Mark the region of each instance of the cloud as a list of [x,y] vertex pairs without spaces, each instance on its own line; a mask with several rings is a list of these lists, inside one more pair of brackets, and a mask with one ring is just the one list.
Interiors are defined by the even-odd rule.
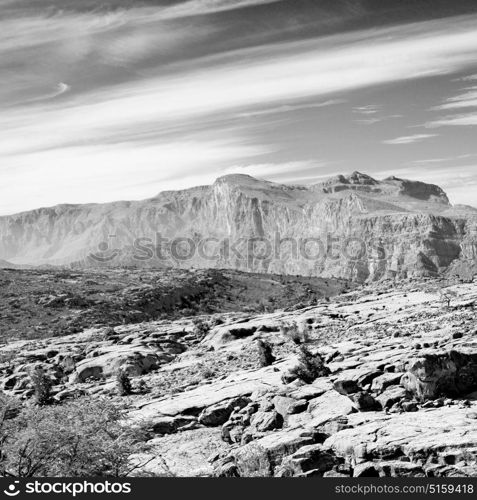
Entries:
[[455,115],[439,118],[439,119],[427,122],[425,125],[428,128],[436,128],[450,126],[473,126],[477,125],[477,112],[472,113]]
[[401,145],[410,144],[423,141],[437,136],[437,134],[416,134],[409,136],[404,136],[389,140],[381,141],[385,144],[394,145]]
[[[177,65],[175,71],[114,86],[104,90],[99,89],[72,100],[61,107],[35,108],[4,115],[0,119],[1,129],[10,131],[0,147],[0,153],[19,151],[29,146],[34,148],[51,147],[80,137],[84,140],[110,136],[125,128],[131,129],[145,123],[155,123],[158,129],[169,121],[200,121],[204,116],[232,112],[253,112],[253,107],[280,106],[285,101],[314,98],[365,87],[434,75],[452,73],[474,63],[477,40],[476,18],[472,17],[472,22],[468,19],[457,19],[454,23],[430,22],[390,29],[303,41],[277,44],[236,51],[229,54],[198,59],[193,65]],[[24,139],[26,135],[32,138],[26,145]]]
[[[46,75],[42,87],[49,89],[60,81],[69,83],[74,91],[66,92],[63,98],[38,101],[2,110],[0,117],[2,140],[0,144],[0,165],[2,210],[68,201],[107,201],[120,197],[131,198],[148,196],[154,190],[204,183],[228,165],[268,165],[270,146],[246,143],[253,134],[254,120],[237,120],[237,116],[283,113],[301,109],[305,100],[331,102],[341,99],[346,92],[437,75],[450,75],[474,66],[477,47],[477,16],[436,21],[265,45],[226,52],[212,56],[173,60],[163,64],[158,63],[123,74],[112,85],[101,71],[104,64],[111,73],[111,67],[154,56],[165,49],[160,42],[183,49],[182,28],[170,39],[171,26],[154,24],[148,16],[149,7],[113,13],[109,17],[85,15],[64,16],[6,23],[10,33],[0,32],[0,70],[4,79],[28,88],[35,74]],[[20,54],[26,70],[20,81],[12,70]],[[57,66],[77,69],[76,78],[57,74]],[[38,46],[51,46],[50,58],[38,58]],[[376,113],[371,108],[362,110],[363,119],[376,119]],[[142,31],[144,39],[131,38],[131,28]],[[77,90],[91,74],[95,74],[81,92]],[[37,64],[49,65],[53,71],[39,70]],[[239,123],[245,130],[231,130],[230,125]],[[420,134],[408,143],[436,134]],[[202,136],[183,137],[185,130]],[[196,41],[198,36],[194,26],[191,40]],[[291,171],[282,171],[283,176],[291,176]],[[34,28],[33,35],[28,34],[28,26]],[[301,175],[313,177],[300,168]]]
[[318,103],[311,103],[291,105],[284,105],[267,109],[241,113],[238,114],[237,117],[242,118],[251,118],[261,116],[294,112],[303,110],[307,110],[321,108],[344,103],[346,101],[342,99],[333,99]]
[[447,99],[445,103],[435,107],[431,109],[437,111],[446,110],[460,109],[462,108],[477,107],[477,87],[470,87],[467,92],[458,95],[451,98]]
[[[443,104],[431,108],[431,111],[463,111],[468,110],[468,113],[459,113],[442,117],[434,120],[429,121],[424,125],[428,128],[435,128],[449,126],[473,126],[477,125],[477,86],[472,86],[464,89],[458,94],[445,100]],[[472,75],[472,76],[461,79],[458,81],[472,79],[477,75]]]
[[153,196],[159,191],[210,183],[221,174],[220,166],[229,165],[239,159],[244,161],[263,156],[273,150],[264,145],[253,144],[244,139],[224,137],[206,140],[191,139],[135,144],[132,149],[128,143],[117,143],[113,145],[87,145],[61,148],[27,154],[10,159],[7,166],[0,166],[1,189],[0,214],[8,214],[23,210],[63,203],[107,202],[119,199],[135,200]]
[[176,18],[210,14],[220,12],[244,8],[248,7],[264,5],[278,2],[284,0],[188,0],[177,5],[165,8],[158,11],[155,18],[166,19],[172,19]]
[[374,104],[370,104],[370,105],[361,106],[357,106],[353,108],[353,112],[358,114],[365,115],[372,115],[376,114],[381,111],[382,107],[382,106]]
[[223,170],[223,175],[228,174],[234,174],[238,173],[251,175],[251,176],[268,180],[285,183],[293,183],[308,182],[313,179],[321,177],[320,171],[329,165],[327,162],[312,160],[301,160],[299,161],[263,163],[255,164],[235,164]]

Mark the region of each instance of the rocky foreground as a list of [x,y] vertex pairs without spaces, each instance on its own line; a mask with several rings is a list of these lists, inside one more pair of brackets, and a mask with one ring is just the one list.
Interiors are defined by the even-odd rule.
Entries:
[[[80,395],[105,396],[121,404],[127,403],[130,423],[143,422],[150,428],[148,451],[133,458],[143,465],[140,474],[191,476],[477,476],[477,282],[449,285],[441,281],[426,280],[418,282],[384,282],[311,305],[263,314],[233,312],[109,327],[91,328],[72,335],[38,340],[19,340],[0,347],[0,386],[9,394],[25,400],[33,395],[29,373],[39,365],[52,378],[54,397],[58,404]],[[292,375],[301,343],[323,356],[328,373],[307,384]],[[133,394],[119,397],[114,379],[121,368],[132,377]],[[262,368],[257,351],[260,339],[271,346],[275,362]]]

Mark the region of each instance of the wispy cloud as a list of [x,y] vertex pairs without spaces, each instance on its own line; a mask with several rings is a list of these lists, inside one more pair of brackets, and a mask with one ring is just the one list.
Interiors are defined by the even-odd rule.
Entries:
[[[463,88],[457,95],[448,98],[441,104],[432,108],[431,111],[455,111],[456,113],[428,121],[425,125],[428,128],[435,128],[449,126],[473,126],[477,125],[477,86]],[[477,74],[458,79],[458,81],[469,81],[477,78]]]
[[323,176],[323,170],[328,164],[326,161],[311,160],[306,160],[286,162],[260,163],[256,164],[235,164],[223,170],[223,174],[241,173],[250,175],[254,177],[261,178],[278,182],[289,183],[298,183],[302,182],[307,183]]
[[326,107],[335,105],[345,103],[346,101],[342,99],[333,99],[318,103],[292,104],[288,105],[284,105],[266,109],[253,111],[249,112],[239,113],[236,117],[243,118],[248,118],[259,117],[269,115],[288,113],[304,110],[308,110]]
[[446,110],[452,110],[457,109],[477,107],[477,87],[471,87],[465,92],[453,97],[447,99],[445,103],[435,107],[431,109],[437,111]]
[[398,137],[398,138],[387,140],[381,141],[385,144],[394,145],[403,145],[410,144],[423,141],[437,136],[437,134],[414,134],[414,135]]
[[[293,43],[279,44],[234,52],[227,56],[204,58],[199,61],[200,69],[178,67],[177,72],[116,86],[74,99],[61,107],[35,108],[2,115],[0,122],[3,130],[9,130],[8,140],[4,137],[0,152],[19,151],[29,146],[35,148],[48,147],[74,140],[78,137],[95,139],[117,133],[117,129],[130,128],[149,122],[155,122],[157,126],[171,120],[197,120],[201,116],[232,111],[266,105],[280,105],[284,101],[317,97],[368,86],[439,74],[451,73],[474,63],[477,49],[477,23],[470,23],[468,19],[463,19],[452,24],[431,22],[416,26],[402,27],[400,31],[387,30]],[[27,145],[24,141],[25,135],[31,138]]]
[[380,112],[383,106],[375,104],[369,104],[371,105],[357,106],[353,108],[353,112],[362,115],[374,115]]
[[209,14],[219,12],[233,10],[247,7],[264,5],[278,2],[284,0],[189,0],[173,6],[162,9],[157,12],[156,18],[169,19]]
[[[351,92],[433,76],[451,75],[475,66],[477,47],[477,17],[473,16],[361,31],[297,41],[265,44],[201,57],[197,56],[184,57],[186,44],[199,45],[210,33],[224,28],[207,20],[199,26],[194,18],[178,24],[166,20],[268,3],[256,0],[218,1],[193,1],[166,8],[140,7],[101,14],[79,13],[0,20],[0,72],[7,83],[0,91],[5,107],[0,115],[2,138],[0,145],[1,202],[4,210],[12,210],[29,200],[30,207],[62,201],[106,201],[120,197],[133,198],[149,196],[151,191],[207,182],[228,165],[256,165],[242,168],[265,175],[276,168],[284,178],[291,180],[293,169],[289,161],[273,162],[266,157],[273,149],[262,136],[259,145],[253,142],[253,128],[264,115],[291,113],[339,103]],[[355,107],[354,116],[364,121],[381,119],[379,106],[364,105]],[[436,134],[418,134],[390,140],[388,144],[407,144],[430,138]],[[307,166],[296,164],[296,177],[313,177]],[[12,92],[21,93],[22,104],[13,106]],[[276,147],[287,148],[277,138]],[[231,129],[231,123],[247,130]],[[192,137],[184,137],[185,128]],[[143,65],[137,62],[153,61]]]
[[477,112],[472,112],[474,113],[470,113],[455,115],[451,115],[427,122],[425,126],[428,128],[436,128],[450,126],[459,126],[463,127],[468,126],[473,126],[477,125]]
[[[127,143],[73,146],[26,154],[9,159],[8,165],[0,165],[0,176],[2,180],[0,203],[0,214],[13,213],[21,210],[62,203],[106,202],[121,199],[140,199],[152,196],[159,191],[210,183],[221,174],[220,166],[233,164],[238,159],[252,163],[252,158],[258,158],[274,150],[267,146],[255,144],[246,139],[231,139],[218,134],[215,139],[202,140],[198,138],[150,143],[136,143],[133,148]],[[61,189],[51,188],[60,185]]]

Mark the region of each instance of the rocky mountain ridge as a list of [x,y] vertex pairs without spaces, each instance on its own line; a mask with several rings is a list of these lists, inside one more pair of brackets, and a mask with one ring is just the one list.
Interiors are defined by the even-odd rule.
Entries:
[[177,191],[163,192],[148,200],[129,202],[125,201],[105,204],[61,205],[8,216],[0,217],[0,258],[17,265],[42,265],[119,266],[201,268],[229,268],[247,271],[330,277],[372,281],[390,277],[435,276],[447,272],[472,273],[477,257],[477,211],[471,207],[451,206],[445,193],[438,186],[390,177],[380,182],[365,174],[356,172],[348,176],[340,176],[312,186],[283,185],[240,174],[221,177],[212,185]]

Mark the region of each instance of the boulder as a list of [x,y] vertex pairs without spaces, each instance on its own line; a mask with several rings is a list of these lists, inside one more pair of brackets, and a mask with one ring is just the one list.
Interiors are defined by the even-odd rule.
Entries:
[[152,423],[152,430],[154,433],[163,435],[168,434],[172,434],[178,431],[182,427],[188,426],[192,423],[197,422],[197,418],[190,416],[182,416],[174,417],[165,416],[155,419]]
[[297,403],[296,399],[288,397],[282,396],[275,396],[272,401],[273,406],[278,413],[285,419],[289,413],[290,408],[291,408]]
[[376,411],[381,409],[381,405],[372,395],[365,391],[361,391],[357,393],[350,396],[350,398],[356,406],[357,409],[361,411]]
[[376,399],[382,407],[383,409],[390,408],[395,404],[402,400],[403,400],[407,397],[408,393],[403,387],[399,386],[391,386],[382,393]]
[[442,395],[455,396],[464,395],[477,389],[477,351],[469,350],[453,350],[449,352],[428,353],[408,363],[406,372],[401,379],[401,385],[420,400],[434,399]]
[[315,443],[316,438],[315,433],[296,429],[292,430],[290,429],[270,434],[246,445],[240,447],[229,454],[228,461],[232,459],[236,465],[240,477],[250,477],[259,476],[264,477],[272,475],[275,468],[282,463],[283,459],[292,454],[304,446]]
[[237,398],[229,399],[205,408],[200,414],[198,418],[199,423],[206,426],[219,426],[224,424],[229,418],[232,412],[236,408],[242,408],[250,403],[250,399],[245,397],[239,397]]
[[327,472],[338,466],[344,461],[341,460],[320,444],[313,444],[304,446],[290,456],[284,459],[280,468],[281,472],[276,474],[282,476],[322,476]]
[[70,378],[70,382],[84,382],[90,379],[100,379],[104,377],[114,376],[121,369],[131,376],[140,376],[158,368],[162,360],[155,352],[147,349],[137,350],[129,348],[112,349],[111,351],[92,358],[88,358],[78,363],[74,372]]
[[283,417],[279,413],[275,411],[269,412],[263,412],[259,411],[253,415],[249,424],[253,427],[259,432],[265,432],[281,428],[283,424]]
[[381,393],[391,386],[399,385],[400,381],[402,377],[403,373],[387,372],[379,376],[374,379],[371,385],[371,390],[376,392]]

